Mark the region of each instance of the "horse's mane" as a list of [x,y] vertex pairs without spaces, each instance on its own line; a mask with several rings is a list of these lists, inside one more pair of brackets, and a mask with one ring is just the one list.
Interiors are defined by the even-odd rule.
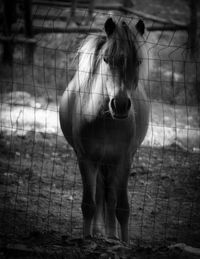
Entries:
[[103,45],[106,41],[106,37],[102,35],[90,35],[84,40],[78,50],[77,54],[75,58],[76,60],[77,72],[79,75],[79,84],[89,83],[88,82],[92,77],[94,75],[99,63],[101,55],[100,56],[100,51]]
[[[103,57],[103,53],[109,56],[115,57],[115,59],[120,60],[120,56],[122,53],[126,60],[131,57],[133,57],[133,63],[131,68],[135,65],[134,60],[142,63],[139,66],[139,79],[143,80],[147,78],[148,70],[148,54],[145,48],[145,41],[143,37],[137,32],[136,28],[132,24],[132,22],[127,23],[127,27],[123,21],[117,21],[116,24],[116,28],[114,32],[112,37],[107,38],[107,35],[91,35],[86,38],[78,50],[77,57],[76,56],[77,64],[77,72],[79,75],[79,84],[89,84],[90,80],[94,78],[97,71],[99,67],[100,62]],[[128,67],[129,64],[125,62],[123,70],[129,69],[130,71],[130,66]]]

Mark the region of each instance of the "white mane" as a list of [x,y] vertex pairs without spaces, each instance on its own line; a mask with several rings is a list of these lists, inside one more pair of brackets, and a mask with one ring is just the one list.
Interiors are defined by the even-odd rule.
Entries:
[[98,40],[98,36],[96,35],[89,35],[84,41],[82,45],[78,50],[77,57],[77,70],[76,74],[78,81],[79,85],[81,85],[81,87],[88,83],[92,75],[93,67],[95,63],[95,58],[97,59],[97,57],[95,57],[95,54],[96,47]]

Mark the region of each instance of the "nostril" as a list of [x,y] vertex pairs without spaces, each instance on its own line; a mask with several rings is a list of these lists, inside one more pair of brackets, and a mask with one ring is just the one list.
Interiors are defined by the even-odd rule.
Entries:
[[111,107],[114,112],[116,112],[116,103],[114,98],[112,99],[111,100]]
[[111,99],[111,107],[114,113],[120,114],[124,114],[128,112],[131,106],[131,100],[128,98],[115,98]]
[[127,109],[128,111],[131,107],[131,101],[128,97]]

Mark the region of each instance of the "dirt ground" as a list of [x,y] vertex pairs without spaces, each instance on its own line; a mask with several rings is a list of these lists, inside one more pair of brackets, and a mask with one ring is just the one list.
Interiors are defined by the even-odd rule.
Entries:
[[[82,217],[80,208],[82,192],[80,177],[75,155],[62,136],[54,135],[48,135],[32,132],[22,137],[13,135],[0,137],[0,172],[0,220],[0,227],[1,231],[0,238],[1,246],[11,247],[9,251],[21,251],[21,247],[13,248],[12,244],[26,244],[32,253],[31,247],[44,246],[51,250],[57,244],[60,250],[63,243],[66,249],[72,246],[72,250],[83,245],[87,247],[85,256],[95,251],[99,253],[108,253],[107,249],[114,253],[112,247],[118,245],[113,241],[91,240],[89,247],[79,239],[82,234]],[[134,160],[129,181],[129,198],[131,206],[131,214],[129,227],[131,247],[149,248],[151,253],[157,252],[161,250],[151,250],[176,243],[184,243],[198,248],[200,241],[200,194],[199,190],[200,176],[199,154],[185,152],[175,145],[165,148],[156,148],[142,147],[138,152]],[[131,254],[136,250],[127,250]],[[39,255],[42,250],[37,250]],[[24,252],[28,249],[23,248]]]

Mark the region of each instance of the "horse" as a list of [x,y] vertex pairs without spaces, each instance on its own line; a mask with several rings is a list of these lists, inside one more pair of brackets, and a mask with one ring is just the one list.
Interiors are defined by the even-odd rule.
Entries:
[[[144,21],[140,20],[134,25],[130,22],[128,23],[125,19],[116,21],[114,17],[110,17],[105,21],[103,33],[87,36],[78,50],[76,58],[77,62],[77,66],[75,74],[61,98],[59,112],[61,129],[67,141],[73,148],[76,154],[81,176],[83,188],[82,201],[81,205],[83,218],[83,234],[85,238],[94,236],[101,237],[118,238],[127,243],[129,239],[128,226],[130,209],[129,207],[127,186],[133,157],[144,138],[147,132],[149,116],[149,103],[144,88],[144,83],[147,78],[148,66],[144,35],[145,29]],[[120,234],[118,234],[117,221],[120,227]]]

